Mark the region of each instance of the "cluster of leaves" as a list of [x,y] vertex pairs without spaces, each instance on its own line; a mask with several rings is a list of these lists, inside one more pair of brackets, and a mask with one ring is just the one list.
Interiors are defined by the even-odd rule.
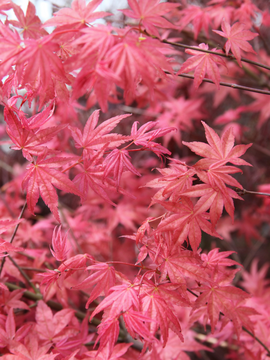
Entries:
[[[0,240],[0,347],[3,360],[21,359],[96,360],[135,359],[149,360],[190,359],[187,353],[212,352],[213,359],[230,358],[263,360],[270,355],[269,282],[266,278],[268,265],[258,269],[258,260],[254,260],[249,274],[241,264],[241,247],[260,248],[266,237],[262,229],[269,229],[269,200],[257,198],[240,203],[244,194],[269,194],[267,161],[254,156],[251,145],[266,157],[270,155],[265,145],[268,141],[270,55],[266,40],[270,25],[270,13],[250,0],[213,0],[192,5],[186,0],[175,3],[156,0],[128,0],[129,9],[120,9],[121,18],[104,11],[96,11],[102,0],[74,0],[69,8],[61,8],[43,25],[30,1],[25,14],[19,6],[8,0],[1,0],[0,11],[5,19],[0,25],[0,97],[4,121],[0,123],[1,155],[0,233],[5,233]],[[258,193],[244,188],[254,189],[259,180],[262,184]],[[253,256],[245,256],[243,264],[247,267]],[[18,20],[9,20],[9,11],[13,11]],[[245,165],[245,177],[237,177]],[[102,18],[105,24],[96,25],[94,21]],[[50,34],[46,27],[55,27]],[[239,241],[232,241],[232,232]],[[226,348],[220,353],[219,344]]]

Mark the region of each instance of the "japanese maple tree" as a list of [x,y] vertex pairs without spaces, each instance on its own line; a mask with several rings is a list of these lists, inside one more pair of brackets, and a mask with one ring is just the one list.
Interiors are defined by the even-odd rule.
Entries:
[[267,40],[270,35],[270,16],[267,2],[252,0],[209,0],[189,1],[129,0],[117,10],[105,6],[102,0],[73,0],[70,6],[55,7],[52,16],[42,23],[34,3],[28,1],[25,11],[11,0],[1,0],[0,5],[0,103],[1,107],[0,138],[0,352],[2,359],[111,360],[228,359],[263,360],[270,356],[270,326],[269,235],[270,192],[269,149],[270,51]]

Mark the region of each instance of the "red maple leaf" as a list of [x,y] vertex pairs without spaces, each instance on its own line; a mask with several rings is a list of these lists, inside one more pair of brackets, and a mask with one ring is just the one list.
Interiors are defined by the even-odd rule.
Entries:
[[22,32],[24,39],[30,38],[37,39],[48,34],[45,30],[41,28],[42,24],[38,16],[36,16],[36,11],[35,7],[32,2],[29,1],[27,7],[26,14],[25,16],[21,8],[21,7],[12,2],[12,5],[13,9],[18,21],[14,20],[9,20],[8,22],[14,26],[22,29]]
[[138,126],[139,122],[135,121],[132,126],[131,133],[132,140],[136,145],[140,145],[154,152],[157,156],[161,157],[161,155],[166,154],[170,155],[170,151],[161,145],[152,141],[155,139],[165,135],[171,132],[177,131],[175,127],[165,127],[159,128],[155,130],[150,130],[159,124],[156,122],[148,122],[140,127],[138,130]]
[[221,138],[217,135],[215,131],[202,121],[202,123],[205,129],[205,133],[208,143],[207,144],[200,142],[183,142],[183,144],[189,147],[191,151],[198,155],[207,158],[199,161],[195,166],[204,168],[209,167],[216,166],[221,166],[229,162],[235,165],[251,165],[244,160],[238,158],[246,152],[246,150],[253,144],[244,145],[240,145],[234,146],[234,142],[235,138],[232,131],[232,128],[228,128],[223,134]]
[[105,161],[106,165],[106,166],[104,170],[104,177],[108,176],[109,173],[113,172],[114,179],[116,180],[117,187],[119,187],[122,174],[124,170],[128,170],[138,176],[142,176],[141,175],[132,164],[129,159],[131,158],[127,150],[115,149],[106,157]]
[[52,26],[70,25],[79,27],[83,25],[88,24],[92,22],[97,19],[112,15],[111,13],[105,12],[94,12],[95,9],[101,4],[102,0],[91,0],[86,6],[85,0],[74,0],[71,5],[71,8],[64,8],[53,14],[54,17],[46,21],[43,25],[43,27]]
[[66,258],[69,251],[69,247],[67,241],[67,232],[63,238],[61,231],[61,226],[59,226],[58,229],[55,227],[52,238],[52,246],[51,251],[52,255],[56,258],[56,260],[63,262]]
[[24,119],[24,123],[18,119],[17,115],[9,108],[5,106],[4,114],[7,125],[6,131],[13,143],[15,144],[10,147],[14,150],[22,150],[22,154],[27,160],[32,161],[32,155],[39,155],[45,150],[49,151],[45,146],[41,146],[47,143],[62,130],[67,126],[65,125],[61,125],[53,127],[48,127],[44,129],[40,129],[41,125],[48,121],[52,114],[48,118],[48,112],[51,113],[50,106],[41,113],[32,117],[29,119]]
[[130,309],[139,311],[140,305],[138,294],[139,295],[133,284],[127,283],[124,284],[115,286],[110,289],[110,293],[96,308],[92,314],[90,320],[98,313],[108,308],[110,309],[108,314],[109,318],[113,318],[118,316],[122,313]]
[[230,48],[240,67],[242,67],[241,60],[241,53],[240,48],[246,52],[251,52],[256,54],[251,45],[246,40],[251,40],[255,38],[258,34],[250,31],[246,29],[246,25],[238,22],[232,25],[232,28],[229,23],[224,20],[221,25],[222,31],[214,30],[213,31],[223,37],[228,38],[227,42],[225,43],[225,47],[226,53],[228,56]]
[[[216,85],[217,89],[219,89],[220,77],[220,73],[217,64],[222,65],[227,68],[226,63],[223,58],[216,55],[211,54],[193,50],[188,49],[184,51],[189,54],[194,55],[186,61],[184,63],[181,67],[177,74],[187,73],[194,69],[195,69],[194,76],[194,81],[195,89],[197,89],[202,82],[207,73]],[[200,49],[208,50],[208,45],[203,43],[198,45]],[[217,51],[215,48],[211,51]]]
[[37,324],[36,329],[39,335],[39,338],[44,341],[44,345],[45,344],[58,341],[66,337],[70,337],[78,332],[74,329],[72,333],[68,326],[72,319],[74,315],[74,310],[70,309],[64,309],[54,314],[47,304],[43,300],[39,300],[35,315]]
[[0,329],[0,347],[3,348],[12,344],[12,341],[18,341],[22,340],[29,331],[32,325],[31,323],[27,323],[25,324],[16,331],[16,325],[14,317],[13,308],[10,308],[6,319],[5,330],[1,328]]
[[57,220],[60,222],[57,206],[58,204],[58,197],[54,186],[61,190],[81,196],[82,196],[81,192],[77,189],[72,181],[63,173],[56,169],[70,162],[72,158],[54,157],[47,158],[47,153],[45,152],[39,156],[30,164],[23,180],[22,185],[23,189],[27,191],[27,204],[30,212],[34,215],[34,208],[40,195],[46,204],[50,209]]
[[84,128],[83,133],[77,128],[73,127],[69,127],[72,133],[72,136],[75,141],[75,146],[78,148],[83,148],[84,150],[101,149],[106,143],[110,147],[114,147],[118,146],[127,141],[130,140],[130,137],[124,136],[116,133],[108,134],[119,122],[131,114],[120,115],[107,120],[103,122],[98,126],[97,125],[99,117],[99,110],[95,110],[91,115],[87,121]]
[[167,13],[173,10],[180,5],[165,2],[167,3],[160,3],[160,0],[150,0],[146,1],[138,0],[128,0],[128,4],[132,10],[120,10],[128,17],[140,20],[140,24],[142,24],[149,34],[159,37],[158,31],[155,27],[168,28],[178,28],[174,26],[174,25],[164,18],[162,16]]
[[206,220],[210,217],[206,211],[210,206],[209,204],[213,202],[211,197],[207,202],[199,200],[195,205],[192,202],[188,197],[183,197],[180,202],[164,201],[158,201],[161,205],[167,209],[171,214],[160,222],[154,233],[168,231],[172,231],[174,241],[181,244],[188,238],[193,251],[196,252],[201,242],[201,230],[213,236],[220,237],[212,228],[210,223]]
[[171,329],[178,336],[181,341],[184,341],[181,330],[180,322],[175,313],[174,307],[172,303],[168,298],[164,298],[163,294],[158,291],[158,286],[150,281],[144,282],[141,292],[141,296],[142,310],[144,315],[153,320],[151,323],[144,324],[149,328],[151,334],[154,335],[160,327],[160,332],[162,337],[163,347],[165,347],[168,339],[169,329]]
[[222,214],[223,208],[225,206],[227,212],[231,217],[233,221],[234,217],[234,206],[232,198],[236,198],[242,200],[242,199],[236,192],[231,189],[224,186],[215,187],[212,181],[212,184],[202,184],[193,186],[185,191],[181,194],[182,196],[193,197],[201,197],[199,201],[209,206],[210,210],[210,219],[214,230],[216,225]]
[[35,87],[41,88],[44,93],[49,90],[49,86],[51,83],[52,79],[60,80],[63,84],[68,82],[61,60],[56,54],[59,48],[57,44],[52,42],[53,35],[47,35],[40,39],[29,39],[25,40],[25,48],[20,54],[16,62],[19,80],[24,86],[28,83],[35,84]]
[[212,333],[214,332],[219,316],[220,312],[222,311],[224,315],[230,319],[234,319],[234,314],[235,304],[238,304],[250,296],[242,290],[234,286],[228,285],[226,284],[230,283],[235,275],[236,270],[229,273],[222,272],[218,272],[218,267],[215,267],[212,274],[212,280],[209,281],[209,284],[202,285],[194,290],[200,292],[201,294],[194,303],[193,311],[203,306],[207,303],[207,312],[210,320]]
[[85,307],[88,308],[90,303],[94,301],[97,297],[104,293],[106,297],[109,291],[115,284],[116,279],[115,276],[115,272],[114,268],[109,266],[108,264],[102,263],[98,263],[87,267],[86,271],[87,270],[91,270],[92,274],[82,281],[84,282],[72,287],[72,289],[84,289],[92,288],[91,295],[88,300]]

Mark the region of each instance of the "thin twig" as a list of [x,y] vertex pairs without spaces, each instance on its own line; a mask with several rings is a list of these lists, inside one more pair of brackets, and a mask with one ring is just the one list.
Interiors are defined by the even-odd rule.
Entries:
[[[226,53],[222,53],[214,51],[204,49],[194,46],[190,46],[185,44],[172,42],[165,39],[159,41],[177,47],[189,49],[202,52],[211,54],[216,55],[227,58],[231,60],[236,60],[235,56],[231,54],[226,55]],[[270,70],[270,67],[264,64],[259,63],[246,58],[241,58],[241,61],[244,62],[251,64],[255,66],[263,68],[267,70]],[[150,35],[153,38],[159,39],[157,37],[153,36]],[[149,37],[149,34],[147,34],[148,35]]]
[[259,195],[266,196],[270,196],[270,194],[268,193],[261,192],[251,191],[244,189],[237,189],[236,192],[240,195],[250,194]]
[[15,267],[19,270],[20,274],[21,274],[28,284],[33,289],[35,293],[38,293],[39,292],[37,288],[35,286],[31,281],[31,280],[25,272],[17,263],[9,254],[8,257]]
[[[20,224],[20,223],[16,225],[12,235],[11,238],[10,243],[12,243],[14,239],[17,232],[18,228]],[[26,200],[23,206],[20,214],[18,218],[19,221],[22,217],[26,207],[27,203],[27,202]],[[2,260],[0,270],[0,276],[3,269],[5,262],[6,258],[5,256]],[[4,253],[7,254],[7,253],[8,252]]]
[[[236,84],[229,83],[223,82],[218,83],[222,86],[228,87],[241,90],[258,93],[266,95],[270,95],[270,91],[254,88],[249,87]],[[194,79],[194,75],[184,74],[179,74],[176,76],[192,79]],[[205,78],[201,80],[204,82],[215,84],[212,80]],[[165,73],[170,74],[169,72],[165,72]]]

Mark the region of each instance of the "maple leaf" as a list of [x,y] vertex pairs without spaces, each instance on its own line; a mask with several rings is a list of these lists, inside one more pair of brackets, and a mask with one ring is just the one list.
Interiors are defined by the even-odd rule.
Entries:
[[254,323],[250,320],[249,316],[258,315],[260,314],[254,309],[250,307],[240,305],[234,306],[230,315],[230,319],[225,317],[223,320],[222,325],[223,327],[231,320],[233,323],[236,334],[239,340],[239,338],[244,326],[249,331],[254,334]]
[[133,141],[136,145],[140,145],[154,152],[159,157],[164,154],[171,154],[170,151],[161,145],[152,141],[157,138],[164,136],[169,133],[177,130],[172,127],[164,127],[154,130],[150,130],[159,124],[156,122],[148,122],[140,127],[138,130],[138,126],[139,122],[134,122],[132,126],[131,132],[131,136]]
[[188,236],[190,245],[195,253],[201,242],[201,230],[213,236],[220,237],[211,226],[211,224],[207,221],[208,215],[205,211],[207,210],[212,202],[211,197],[207,202],[199,200],[195,205],[192,202],[188,197],[183,197],[180,202],[168,201],[169,202],[161,201],[156,201],[168,210],[171,214],[160,222],[154,234],[166,231],[172,231],[174,241],[181,245],[186,239]]
[[110,289],[110,293],[96,308],[92,314],[90,320],[98,313],[104,310],[110,306],[109,316],[111,319],[130,309],[139,310],[140,305],[138,295],[138,291],[134,289],[133,285],[129,283],[124,284],[115,286]]
[[88,309],[90,303],[94,301],[97,297],[104,293],[105,296],[107,296],[110,289],[114,286],[116,281],[115,272],[114,268],[109,266],[108,264],[102,263],[98,263],[87,267],[86,271],[87,270],[91,270],[92,274],[85,279],[79,284],[72,287],[73,290],[82,289],[92,288],[91,295],[86,304],[86,309]]
[[67,232],[63,238],[61,231],[61,226],[59,226],[58,229],[55,227],[52,238],[52,246],[51,251],[52,255],[56,258],[56,260],[63,262],[66,258],[69,251],[69,249],[67,241],[67,235],[68,233]]
[[65,125],[61,125],[53,127],[48,127],[44,129],[40,129],[40,126],[44,124],[49,120],[52,115],[52,111],[50,106],[40,113],[31,117],[32,118],[27,119],[22,116],[18,118],[18,115],[12,111],[9,107],[5,107],[4,114],[7,125],[6,131],[13,143],[15,144],[10,147],[14,150],[22,150],[22,154],[27,160],[31,161],[33,160],[32,155],[41,155],[45,150],[49,151],[43,144],[47,143],[62,130],[67,126]]
[[0,14],[4,15],[5,16],[7,15],[2,11],[4,10],[8,10],[12,9],[12,7],[13,3],[9,0],[1,0],[0,5]]
[[25,337],[23,345],[21,342],[13,341],[10,346],[10,352],[15,355],[4,355],[3,359],[10,360],[22,359],[23,360],[51,360],[55,359],[58,355],[58,353],[53,354],[48,352],[52,344],[43,345],[39,344],[36,336],[32,331]]
[[196,173],[194,169],[189,169],[180,161],[175,159],[171,159],[170,167],[162,169],[157,169],[164,177],[154,179],[146,184],[145,186],[153,188],[161,188],[153,197],[150,205],[154,204],[158,200],[165,200],[168,198],[173,201],[177,201],[182,193],[187,189],[191,187],[194,179],[193,176]]
[[0,223],[0,234],[1,234],[8,230],[9,228],[19,224],[24,220],[22,219],[18,220],[1,220]]
[[108,178],[104,179],[104,168],[102,163],[104,151],[107,146],[107,142],[104,146],[102,151],[98,151],[91,157],[88,155],[83,154],[83,168],[81,172],[79,172],[73,180],[74,184],[76,184],[83,195],[83,200],[86,200],[90,188],[97,194],[106,201],[112,205],[115,205],[111,200],[107,193],[108,190],[114,190],[114,189]]
[[143,285],[141,293],[142,310],[144,315],[153,320],[152,322],[146,325],[149,329],[151,334],[154,335],[160,327],[160,332],[162,337],[163,347],[165,347],[168,339],[169,329],[175,332],[181,341],[184,341],[182,334],[179,320],[175,314],[173,304],[167,299],[165,300],[157,290],[157,287],[149,281]]
[[74,310],[70,309],[64,309],[60,311],[53,315],[52,311],[46,303],[42,300],[40,300],[37,307],[35,317],[36,315],[36,320],[37,324],[36,329],[39,335],[39,338],[44,341],[44,345],[45,344],[53,342],[56,342],[67,336],[71,336],[71,333],[68,333],[68,328],[67,326],[71,321],[74,315]]
[[191,151],[198,155],[207,158],[199,161],[195,166],[202,167],[210,167],[215,166],[215,167],[223,165],[229,162],[235,165],[251,165],[245,161],[238,158],[243,155],[246,151],[252,144],[244,145],[238,145],[234,147],[234,136],[231,128],[229,128],[223,133],[221,138],[217,135],[215,131],[202,121],[205,130],[205,134],[208,142],[207,144],[200,142],[192,142],[188,143],[183,141],[183,144],[189,147]]
[[55,189],[53,185],[59,189],[68,192],[70,192],[79,196],[82,196],[81,192],[77,189],[72,181],[64,174],[56,169],[70,162],[72,158],[56,157],[47,158],[47,153],[45,152],[38,156],[28,167],[28,169],[22,182],[22,188],[27,191],[27,202],[29,210],[34,215],[34,208],[40,195],[46,204],[50,209],[57,220],[60,222],[60,218],[58,213],[57,204],[58,197]]
[[24,290],[19,289],[11,292],[7,289],[3,290],[1,290],[0,295],[0,301],[4,310],[8,313],[10,308],[15,309],[15,308],[29,310],[29,306],[24,302],[20,300],[19,299],[23,296]]
[[1,36],[0,38],[1,52],[0,56],[1,60],[0,73],[2,75],[1,78],[6,74],[9,73],[11,67],[14,63],[17,58],[17,54],[18,55],[24,50],[22,46],[21,45],[21,39],[17,31],[13,32],[8,27],[4,25],[0,21],[0,32]]
[[119,334],[119,322],[117,317],[112,318],[110,317],[104,321],[103,320],[99,326],[98,324],[98,336],[95,343],[95,346],[99,340],[99,348],[97,354],[99,354],[103,349],[107,347],[108,354],[109,356],[112,354],[115,342],[116,342]]
[[138,335],[145,340],[150,342],[154,340],[154,338],[145,324],[146,323],[151,323],[153,320],[143,315],[139,312],[132,310],[128,310],[123,314],[123,318],[127,329],[129,333],[132,337],[136,339]]
[[19,341],[23,339],[28,332],[32,325],[31,323],[26,324],[21,327],[16,331],[16,326],[14,317],[13,308],[10,308],[6,319],[5,330],[1,328],[0,329],[0,347],[4,347],[9,346],[10,343],[15,340],[15,341]]
[[[171,65],[164,53],[168,49],[168,45],[160,43],[158,40],[147,37],[140,37],[136,34],[126,31],[125,32],[119,43],[112,47],[106,56],[106,59],[110,68],[121,80],[117,85],[124,89],[124,96],[126,104],[130,104],[134,99],[138,97],[138,85],[142,83],[149,90],[150,98],[154,98],[154,89],[156,89],[158,79],[166,79],[166,71],[171,74],[173,70]],[[144,63],[144,67],[140,65]]]
[[179,246],[175,246],[171,249],[162,249],[157,260],[159,264],[160,270],[162,275],[162,279],[166,279],[167,275],[173,284],[183,284],[183,280],[185,282],[186,277],[202,282],[208,278],[208,274],[202,273],[201,268],[202,260],[193,252],[186,250],[179,250]]
[[113,171],[114,179],[116,180],[117,186],[118,187],[119,187],[122,174],[124,170],[125,169],[126,169],[138,176],[142,176],[141,175],[131,163],[129,159],[131,158],[127,150],[121,149],[114,149],[106,158],[105,160],[106,166],[104,170],[104,177],[108,176],[109,173]]
[[[186,49],[185,52],[189,54],[194,55],[186,61],[184,63],[181,67],[177,74],[187,73],[194,69],[195,69],[194,76],[194,81],[195,89],[197,90],[199,86],[202,82],[207,73],[216,85],[217,89],[219,89],[220,77],[220,73],[217,64],[222,65],[227,68],[226,63],[223,58],[216,55],[211,54],[207,53],[203,53],[195,50]],[[199,48],[206,50],[208,50],[208,45],[203,43],[199,44]],[[215,47],[212,51],[217,51]]]
[[14,3],[13,2],[12,7],[16,16],[18,20],[19,21],[11,20],[7,21],[14,26],[22,29],[22,32],[24,39],[30,38],[37,39],[48,34],[45,30],[41,28],[42,24],[38,16],[35,15],[36,11],[35,7],[31,1],[29,1],[28,4],[25,17],[22,10],[19,6]]
[[229,285],[224,285],[229,282],[230,282],[235,275],[235,270],[228,274],[218,272],[218,268],[216,267],[213,272],[212,277],[210,284],[201,285],[201,286],[192,290],[201,292],[201,294],[197,299],[194,304],[193,311],[203,306],[207,303],[207,311],[210,320],[212,333],[213,333],[219,317],[220,311],[222,311],[224,315],[230,319],[232,319],[236,301],[238,304],[250,296],[242,290],[236,287]]
[[64,8],[53,14],[54,17],[46,21],[43,25],[43,27],[52,26],[70,25],[78,27],[88,24],[92,22],[97,19],[112,15],[111,13],[107,12],[94,12],[95,9],[101,4],[102,0],[94,0],[90,1],[86,6],[85,0],[74,0],[71,5],[71,9],[69,8]]
[[256,54],[251,45],[246,40],[251,40],[255,38],[258,34],[250,31],[246,29],[246,24],[241,23],[237,22],[231,27],[227,21],[223,21],[221,25],[222,31],[214,30],[213,31],[223,37],[228,38],[227,42],[225,44],[225,48],[226,54],[228,56],[230,48],[240,67],[242,67],[241,60],[241,53],[240,48],[246,52],[251,52]]
[[118,10],[122,12],[128,17],[140,20],[140,22],[149,34],[153,35],[159,38],[159,33],[156,27],[176,29],[177,27],[161,16],[173,10],[179,6],[178,4],[166,3],[160,3],[160,0],[150,0],[146,1],[138,0],[128,0],[128,4],[132,10]]
[[163,103],[164,105],[164,111],[158,118],[159,123],[163,127],[171,126],[177,129],[179,131],[164,134],[164,146],[167,147],[171,139],[175,141],[179,147],[182,147],[181,136],[181,131],[191,132],[194,128],[191,120],[197,120],[202,119],[205,115],[203,111],[201,110],[203,101],[204,100],[199,98],[187,99],[183,96],[182,96],[178,98],[171,98]]
[[[186,331],[183,329],[184,342],[180,342],[178,336],[170,330],[168,341],[165,348],[158,342],[154,343],[152,351],[156,351],[158,353],[150,360],[163,360],[167,359],[182,360],[191,360],[191,358],[186,352],[192,353],[196,353],[200,351],[200,350],[213,351],[213,350],[199,343],[194,340],[196,334],[192,331]],[[159,355],[161,357],[156,357]]]
[[208,28],[210,24],[210,15],[206,9],[201,8],[203,7],[191,5],[184,9],[185,10],[180,11],[180,16],[181,16],[180,20],[178,24],[178,30],[181,31],[188,25],[189,25],[191,22],[194,28],[194,39],[197,40],[197,38],[202,28],[208,37]]
[[120,115],[107,120],[103,122],[98,126],[97,125],[99,117],[99,110],[95,110],[88,119],[85,125],[83,133],[77,128],[69,127],[72,133],[72,136],[75,141],[75,146],[78,148],[82,148],[85,150],[100,149],[104,144],[108,144],[108,147],[116,147],[120,145],[126,141],[130,140],[130,137],[124,136],[116,133],[108,134],[119,122],[125,118],[130,116],[130,114]]
[[219,252],[219,248],[216,248],[212,250],[207,254],[203,253],[202,255],[201,253],[201,259],[204,261],[203,266],[213,269],[218,265],[219,266],[231,266],[236,265],[240,266],[242,265],[232,259],[228,259],[227,257],[236,252],[234,251],[225,251]]
[[[242,200],[242,199],[236,192],[231,189],[221,185],[223,183],[219,180],[219,186],[215,186],[216,182],[212,181],[211,185],[205,184],[195,185],[181,193],[182,196],[193,197],[201,197],[199,201],[207,205],[210,209],[210,219],[213,226],[212,229],[214,229],[216,225],[222,214],[223,208],[225,206],[227,212],[231,217],[234,221],[234,206],[232,198],[234,198]],[[211,172],[212,174],[208,174],[207,173],[208,177],[214,174]],[[227,179],[225,177],[225,182]],[[220,175],[220,173],[217,174]]]
[[256,100],[250,104],[243,107],[245,111],[260,112],[259,120],[257,124],[257,129],[260,129],[266,122],[270,117],[270,108],[269,99],[267,95],[261,94],[252,93],[252,97]]
[[18,251],[24,251],[24,248],[20,247],[17,247],[6,241],[0,238],[0,259],[7,256],[8,255],[7,252]]
[[64,83],[68,83],[68,80],[66,76],[62,62],[56,54],[58,49],[58,45],[52,42],[53,35],[47,35],[40,39],[25,39],[25,47],[18,57],[16,62],[19,81],[24,85],[28,83],[36,84],[36,87],[45,92],[49,90],[52,79],[57,79]]

